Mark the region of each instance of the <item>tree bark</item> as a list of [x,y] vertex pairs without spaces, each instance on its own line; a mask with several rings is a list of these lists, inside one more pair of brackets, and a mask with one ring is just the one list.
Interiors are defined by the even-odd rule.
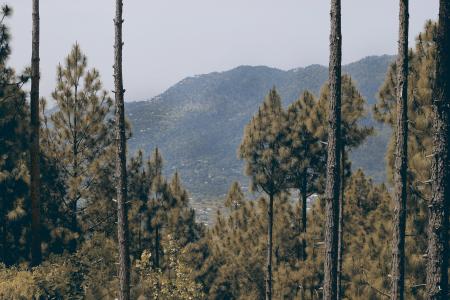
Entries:
[[42,260],[41,246],[40,225],[40,162],[39,133],[40,128],[39,111],[39,90],[40,72],[39,68],[40,62],[39,52],[40,34],[39,0],[33,0],[32,5],[32,48],[31,71],[31,88],[30,97],[31,121],[30,162],[31,160],[30,177],[30,192],[32,216],[31,233],[32,237],[31,248],[31,265],[36,266],[40,264]]
[[437,38],[436,69],[436,79],[433,93],[434,127],[432,174],[432,198],[429,205],[428,238],[428,250],[426,290],[427,294],[427,299],[448,299],[448,214],[450,202],[450,172],[449,151],[450,95],[450,17],[450,1],[440,0],[439,19]]
[[125,123],[124,100],[123,76],[122,71],[122,49],[123,45],[122,38],[122,31],[123,17],[122,19],[123,4],[123,0],[116,0],[116,16],[114,21],[115,25],[115,61],[114,72],[116,116],[116,144],[117,148],[116,159],[117,199],[118,209],[117,207],[118,224],[119,268],[119,300],[130,300],[130,270],[128,221],[127,212],[127,181],[126,158],[126,140]]
[[400,0],[399,25],[398,57],[397,60],[397,113],[396,136],[395,166],[394,179],[394,200],[392,252],[391,287],[391,300],[404,300],[405,259],[405,231],[406,225],[407,185],[407,170],[408,158],[407,153],[408,143],[408,117],[407,113],[408,109],[408,47],[409,5],[408,0]]
[[341,168],[340,172],[341,172],[340,178],[341,182],[340,191],[339,204],[338,227],[339,225],[338,232],[338,251],[337,282],[337,295],[338,299],[341,299],[343,295],[342,286],[342,277],[343,255],[344,246],[343,243],[343,228],[344,224],[343,220],[344,216],[344,204],[345,182],[345,147],[343,141],[341,144],[342,151],[341,149]]
[[272,263],[273,233],[273,200],[274,196],[272,193],[270,196],[269,194],[268,216],[268,226],[267,249],[267,258],[266,273],[267,271],[266,278],[266,300],[271,300],[272,298]]
[[337,299],[337,266],[338,244],[338,207],[340,191],[340,165],[341,121],[341,70],[342,50],[341,21],[341,0],[331,0],[331,19],[330,52],[329,75],[330,92],[329,114],[327,169],[327,173],[325,197],[326,202],[325,249],[324,278],[324,300],[333,300]]
[[[79,142],[78,137],[78,95],[79,77],[76,77],[74,89],[74,96],[73,119],[73,143],[72,147],[73,155],[73,178],[77,180],[79,175],[78,172],[79,165],[78,160],[78,153],[79,155],[78,146]],[[78,187],[74,194],[72,199],[70,199],[70,204],[72,212],[72,224],[71,224],[73,232],[78,232],[77,211],[77,203],[79,199],[79,191],[80,187]],[[75,73],[78,74],[78,61],[79,51],[78,44],[76,44],[75,53]]]
[[160,236],[159,229],[159,225],[157,225],[155,229],[155,247],[154,251],[155,257],[155,268],[158,269],[160,268],[160,260],[159,251],[160,247],[159,242],[160,244],[160,239],[159,234]]
[[301,192],[302,206],[302,224],[301,228],[302,236],[302,260],[305,261],[306,259],[306,238],[305,238],[307,227],[307,180],[306,173],[302,180],[302,187],[300,191]]

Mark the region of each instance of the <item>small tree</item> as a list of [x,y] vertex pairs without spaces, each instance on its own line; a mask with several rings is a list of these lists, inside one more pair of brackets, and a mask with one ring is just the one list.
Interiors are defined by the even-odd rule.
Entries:
[[240,185],[239,182],[235,181],[236,182],[233,182],[227,194],[227,196],[225,200],[225,207],[226,207],[232,210],[236,210],[240,208],[243,204],[245,200],[245,197],[243,193]]

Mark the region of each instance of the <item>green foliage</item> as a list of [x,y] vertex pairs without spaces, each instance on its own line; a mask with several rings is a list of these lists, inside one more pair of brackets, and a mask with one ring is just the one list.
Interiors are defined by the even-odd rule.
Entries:
[[226,207],[232,210],[236,210],[240,208],[243,204],[245,200],[245,198],[240,185],[236,180],[231,186],[228,192],[227,196],[225,200],[225,207]]
[[320,178],[319,174],[323,173],[325,164],[325,148],[320,139],[323,134],[319,131],[323,130],[322,121],[320,116],[324,113],[318,109],[317,102],[313,94],[306,90],[300,98],[289,106],[287,110],[287,122],[286,126],[287,138],[287,146],[291,151],[289,163],[289,176],[290,187],[295,188],[306,194],[310,192],[317,192],[320,184]]
[[272,196],[278,194],[286,188],[287,182],[285,174],[287,169],[287,161],[290,155],[289,150],[284,143],[285,137],[285,133],[283,129],[286,121],[280,98],[275,89],[272,89],[266,97],[262,105],[245,129],[243,139],[239,149],[239,154],[240,158],[246,161],[245,173],[251,178],[251,185],[254,190],[261,190]]
[[145,250],[143,251],[140,259],[135,262],[136,266],[136,270],[139,277],[137,286],[133,290],[136,299],[156,299],[179,300],[204,299],[205,295],[203,294],[201,285],[193,281],[191,274],[192,272],[181,259],[185,254],[170,234],[166,239],[166,252],[168,263],[164,273],[159,269],[155,269],[152,263],[151,255],[151,251]]
[[[366,105],[366,101],[357,89],[355,84],[351,77],[343,74],[341,83],[342,87],[342,102],[341,106],[342,114],[342,128],[341,126],[343,142],[346,148],[351,149],[356,148],[362,144],[373,132],[373,128],[370,126],[366,126],[360,123],[367,116]],[[323,117],[319,118],[322,120],[322,127],[326,129],[326,122],[323,122],[328,119],[327,115],[329,98],[329,85],[325,84],[322,88],[318,103],[318,107],[322,110]],[[318,134],[323,140],[327,140],[326,138],[327,134],[325,130],[321,130],[323,132]]]
[[[437,30],[436,22],[428,21],[423,32],[416,38],[415,49],[410,51],[409,55],[408,94],[408,111],[409,125],[408,148],[408,179],[409,183],[408,196],[408,217],[406,227],[407,236],[405,250],[408,254],[406,260],[406,286],[414,286],[425,282],[425,261],[423,257],[427,247],[426,235],[427,203],[431,193],[431,186],[429,182],[431,175],[431,155],[433,151],[432,128],[433,119],[432,102],[432,87],[434,79],[434,70],[436,51],[435,39]],[[374,113],[377,119],[392,127],[394,133],[391,138],[386,156],[387,168],[387,177],[392,184],[394,166],[396,103],[396,64],[392,63],[385,81],[379,93],[379,101],[374,107]],[[423,297],[424,290],[420,288],[408,290],[415,297]]]
[[[209,299],[259,299],[264,297],[264,266],[266,257],[267,211],[267,200],[262,198],[255,201],[246,201],[238,209],[231,211],[228,217],[218,213],[216,224],[207,233],[205,237],[195,244],[188,246],[189,265],[195,270],[193,274],[197,280],[201,282]],[[348,203],[345,213],[345,224],[350,224],[345,228],[344,277],[344,290],[348,299],[379,299],[380,295],[370,286],[383,290],[389,285],[390,253],[388,243],[390,236],[390,225],[389,193],[384,185],[376,185],[359,169],[348,181],[345,197]],[[308,211],[309,224],[304,237],[299,234],[299,224],[301,215],[298,202],[291,202],[289,195],[283,194],[275,200],[274,225],[274,268],[273,272],[274,290],[274,299],[320,299],[323,278],[324,204],[320,198],[316,198]],[[303,237],[307,240],[307,258],[303,262],[300,258]]]
[[[59,176],[63,182],[64,188],[60,199],[55,200],[59,202],[60,210],[66,217],[66,222],[60,225],[66,229],[64,235],[71,236],[70,247],[75,250],[75,242],[82,230],[88,230],[99,222],[98,217],[100,210],[111,215],[114,178],[110,176],[114,169],[113,159],[114,155],[113,143],[112,102],[105,90],[103,90],[99,72],[95,69],[87,70],[87,58],[76,43],[67,57],[63,66],[59,65],[57,69],[57,82],[52,97],[56,104],[56,110],[51,114],[49,120],[45,112],[45,102],[42,102],[44,125],[42,132],[42,150],[47,158],[58,165]],[[52,234],[61,235],[57,231]]]
[[24,230],[29,222],[27,198],[28,192],[28,170],[27,165],[28,157],[27,153],[28,145],[28,125],[29,121],[28,112],[29,107],[26,102],[26,95],[21,88],[25,80],[24,76],[18,77],[13,69],[9,67],[7,63],[10,53],[9,43],[10,39],[9,29],[6,22],[11,14],[11,9],[5,4],[0,11],[0,135],[0,261],[8,265],[16,262],[27,256],[26,230]]

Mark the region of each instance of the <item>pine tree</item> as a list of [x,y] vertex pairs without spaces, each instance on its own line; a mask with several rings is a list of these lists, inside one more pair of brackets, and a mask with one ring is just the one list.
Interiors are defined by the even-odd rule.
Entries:
[[328,138],[328,146],[325,199],[326,201],[326,227],[325,242],[324,285],[324,299],[329,300],[338,299],[337,290],[337,283],[338,243],[338,221],[339,209],[340,187],[340,162],[341,140],[341,66],[342,52],[341,17],[341,0],[331,0],[331,23],[330,46],[329,80],[330,88],[330,97],[328,121],[329,121]]
[[196,222],[194,209],[190,207],[188,191],[183,186],[182,181],[178,172],[175,172],[170,181],[168,187],[169,189],[168,194],[172,200],[167,216],[167,227],[165,236],[169,235],[175,239],[181,247],[184,247],[190,243],[195,242],[199,239],[202,229]]
[[146,229],[144,225],[145,223],[145,218],[147,210],[147,203],[149,196],[149,180],[146,168],[144,166],[143,153],[140,149],[135,156],[131,157],[127,172],[129,184],[128,196],[132,205],[128,211],[130,223],[129,225],[130,229],[130,252],[135,257],[140,257],[145,248],[145,243]]
[[312,120],[313,112],[317,103],[315,96],[306,90],[299,99],[288,107],[287,114],[287,145],[291,150],[289,169],[289,178],[290,186],[299,191],[301,206],[301,220],[300,235],[302,235],[302,248],[300,258],[306,260],[306,241],[304,237],[306,232],[307,220],[307,203],[308,193],[314,192],[318,192],[320,189],[318,181],[324,164],[325,156],[324,148],[314,131],[316,131],[316,122]]
[[100,178],[99,166],[106,166],[112,155],[112,123],[110,114],[112,113],[112,102],[106,91],[102,89],[99,72],[95,69],[87,70],[87,58],[76,43],[67,58],[64,66],[59,65],[57,71],[57,86],[51,95],[57,106],[57,111],[50,116],[49,121],[44,113],[44,128],[42,134],[43,149],[47,157],[60,164],[64,181],[67,188],[67,193],[61,201],[65,212],[69,217],[68,227],[72,232],[80,233],[79,214],[79,208],[97,204],[94,200],[95,190],[99,186]]
[[128,219],[127,210],[127,181],[126,158],[126,128],[125,119],[124,96],[122,65],[122,54],[123,42],[122,38],[123,10],[123,0],[116,0],[116,14],[114,22],[115,26],[115,58],[114,71],[115,93],[116,125],[116,145],[117,149],[116,158],[117,200],[117,214],[118,220],[117,225],[118,229],[119,263],[119,300],[130,300],[130,271]]
[[426,287],[427,295],[427,299],[448,299],[448,260],[449,256],[448,251],[448,231],[450,196],[450,146],[449,142],[450,128],[450,86],[448,82],[450,77],[450,2],[441,0],[439,10],[439,19],[436,43],[437,44],[436,55],[436,72],[433,93],[433,109],[434,113],[433,130],[432,188],[432,197],[428,211],[428,218],[429,222],[428,229],[427,274]]
[[[341,287],[344,243],[342,239],[344,228],[344,201],[345,181],[351,174],[351,164],[348,158],[348,152],[360,146],[373,132],[373,127],[362,125],[361,122],[366,115],[365,107],[366,103],[365,99],[361,95],[351,77],[345,74],[341,78],[341,132],[340,183],[338,225],[338,275],[337,282],[339,295],[342,295]],[[314,108],[321,111],[314,114],[322,124],[315,131],[316,136],[321,140],[327,140],[329,134],[321,129],[326,127],[326,117],[328,116],[327,105],[330,100],[330,88],[327,83],[322,87],[318,105]]]
[[7,62],[11,52],[9,27],[5,24],[12,13],[10,6],[2,5],[0,12],[0,262],[6,265],[14,264],[28,259],[30,247],[28,238],[29,234],[28,230],[30,223],[28,211],[29,207],[27,197],[29,193],[28,178],[28,170],[29,132],[29,108],[26,101],[26,95],[21,88],[26,79],[25,75],[18,77],[13,69],[8,66]]
[[394,203],[393,231],[392,248],[393,253],[391,277],[392,275],[391,300],[404,300],[405,247],[406,210],[407,194],[407,167],[408,159],[407,155],[408,129],[408,118],[407,114],[408,110],[408,40],[409,14],[409,0],[401,0],[399,20],[400,27],[399,32],[399,45],[398,60],[397,64],[398,68],[397,91],[397,110],[395,168],[394,180],[395,184]]
[[148,203],[149,217],[148,215],[149,229],[154,233],[153,238],[154,241],[153,246],[153,262],[154,268],[159,269],[161,268],[161,261],[160,257],[161,253],[162,229],[163,225],[167,223],[167,210],[168,202],[170,201],[168,193],[168,185],[162,173],[163,165],[163,159],[158,148],[155,148],[151,158],[148,163],[148,173],[150,178],[150,182]]
[[[420,286],[412,289],[405,289],[406,298],[425,298],[425,288],[420,285],[425,283],[426,267],[424,256],[427,246],[427,212],[431,199],[431,167],[433,148],[433,136],[429,133],[433,131],[433,99],[432,94],[435,71],[437,24],[431,21],[427,21],[423,32],[416,39],[416,45],[414,50],[409,52],[408,95],[408,173],[408,183],[407,198],[408,216],[406,223],[405,253],[409,254],[405,258],[407,274],[405,272],[405,286]],[[391,66],[386,76],[385,82],[380,90],[378,103],[374,107],[374,114],[375,118],[389,125],[395,133],[397,116],[397,80],[398,68],[395,61]],[[387,176],[390,184],[394,183],[396,133],[393,134],[386,154],[387,170]]]
[[39,105],[39,79],[40,81],[39,59],[40,20],[39,13],[39,0],[33,0],[32,5],[33,9],[32,16],[33,21],[32,38],[31,80],[30,104],[31,110],[31,128],[30,157],[31,161],[30,174],[30,192],[32,211],[32,235],[31,258],[31,265],[35,266],[40,264],[42,259],[41,246],[40,219],[40,168],[39,164],[40,160],[39,135],[40,128]]
[[289,155],[289,150],[282,144],[285,139],[285,134],[282,129],[285,122],[285,116],[282,107],[280,98],[275,89],[272,89],[266,97],[262,105],[245,129],[244,136],[239,151],[240,157],[246,161],[246,173],[251,179],[251,185],[254,190],[262,190],[269,196],[269,200],[267,214],[268,220],[266,278],[266,300],[272,299],[272,280],[273,224],[273,207],[274,197],[283,191],[287,186],[286,172]]
[[243,204],[245,200],[245,197],[243,193],[240,185],[239,182],[235,181],[236,182],[233,182],[227,194],[227,196],[225,200],[225,207],[226,207],[232,210],[238,210]]

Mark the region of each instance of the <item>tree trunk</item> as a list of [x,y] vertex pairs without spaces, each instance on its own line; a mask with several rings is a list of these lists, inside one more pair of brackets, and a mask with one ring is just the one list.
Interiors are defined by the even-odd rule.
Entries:
[[6,217],[3,212],[3,208],[0,213],[1,213],[1,217],[0,215],[1,221],[1,225],[0,223],[1,229],[1,252],[0,262],[1,262],[6,265],[10,264],[9,263],[7,257],[8,250],[7,249],[7,236],[6,221]]
[[30,96],[31,118],[31,132],[30,155],[31,164],[30,173],[30,192],[32,215],[32,220],[31,233],[32,237],[31,254],[31,265],[35,266],[40,264],[42,260],[40,228],[40,163],[39,134],[40,127],[39,112],[39,90],[40,72],[39,68],[40,60],[39,54],[40,32],[39,0],[33,0],[32,5],[32,48],[31,71],[31,89]]
[[154,251],[155,259],[155,268],[160,268],[160,260],[159,251],[160,247],[159,245],[160,241],[159,232],[159,226],[157,225],[155,229],[155,247]]
[[301,228],[302,238],[302,260],[305,261],[306,259],[306,236],[305,238],[307,227],[307,180],[306,173],[302,180],[302,187],[300,191],[301,192],[302,206],[302,224]]
[[127,208],[127,181],[126,158],[126,140],[125,123],[124,100],[124,94],[122,68],[122,49],[123,45],[122,38],[122,27],[123,21],[122,16],[123,4],[122,0],[116,0],[116,16],[114,21],[115,25],[115,61],[114,72],[116,116],[116,144],[117,148],[116,159],[117,200],[118,208],[117,212],[118,220],[118,230],[119,262],[119,300],[130,300],[130,269],[129,246],[128,242],[129,238]]
[[341,60],[342,56],[341,17],[341,0],[331,0],[331,23],[330,46],[329,80],[330,88],[328,143],[326,189],[325,194],[326,206],[325,211],[326,215],[324,281],[324,300],[333,300],[337,299],[337,265],[338,243],[338,207],[340,191],[340,168],[341,118]]
[[[78,160],[78,153],[79,155],[78,146],[79,141],[78,138],[78,95],[79,77],[76,77],[74,89],[74,96],[73,119],[73,139],[72,143],[73,163],[73,178],[77,181],[79,175],[78,172],[79,165]],[[78,232],[77,211],[77,203],[79,199],[79,191],[81,187],[77,186],[72,199],[70,199],[70,203],[72,216],[72,231]],[[75,71],[78,75],[78,59],[79,53],[78,49],[78,44],[76,44],[75,53]],[[75,248],[76,246],[76,240],[75,242]]]
[[394,182],[394,200],[392,252],[392,265],[391,274],[392,278],[391,287],[391,300],[404,300],[405,257],[405,239],[406,217],[407,189],[407,167],[408,159],[407,155],[408,127],[407,105],[408,97],[408,47],[409,5],[408,0],[400,0],[399,25],[399,34],[397,68],[397,115],[395,165]]
[[427,299],[448,299],[448,213],[450,202],[450,174],[449,150],[450,94],[450,85],[449,81],[450,75],[450,1],[440,0],[439,23],[437,37],[436,72],[436,79],[433,94],[434,124],[434,131],[432,173],[432,197],[429,207],[427,278],[426,283]]
[[343,255],[344,246],[343,243],[343,228],[344,224],[343,220],[344,216],[344,204],[345,182],[345,147],[343,141],[340,148],[342,148],[341,153],[341,168],[340,172],[341,172],[340,178],[341,184],[340,191],[339,204],[338,227],[339,225],[338,232],[338,251],[337,282],[337,295],[338,299],[341,299],[343,295],[342,286],[342,277]]
[[273,221],[273,201],[274,195],[272,194],[270,195],[269,195],[268,218],[268,226],[267,249],[267,261],[266,272],[267,270],[266,279],[266,300],[271,300],[272,298],[272,253],[273,243],[272,239]]

